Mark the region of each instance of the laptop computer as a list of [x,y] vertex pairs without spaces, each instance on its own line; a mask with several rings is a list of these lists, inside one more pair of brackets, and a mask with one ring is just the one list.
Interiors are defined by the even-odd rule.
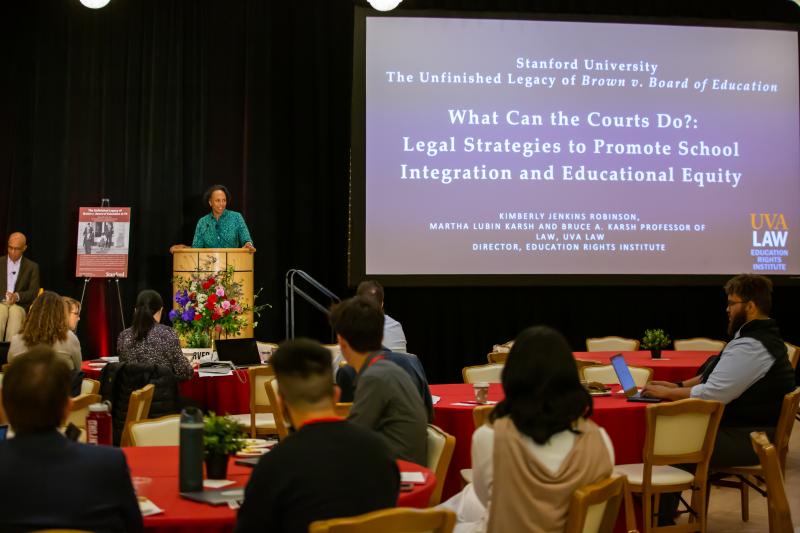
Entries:
[[228,488],[212,490],[206,490],[190,492],[181,492],[180,495],[183,498],[215,506],[222,505],[226,505],[230,502],[242,503],[244,499],[244,487]]
[[611,363],[628,401],[633,402],[659,403],[661,400],[657,398],[650,398],[641,396],[626,362],[622,354],[619,353],[611,357]]
[[244,367],[257,366],[262,364],[256,340],[253,338],[242,338],[240,339],[223,339],[215,341],[219,361],[229,361],[238,368]]

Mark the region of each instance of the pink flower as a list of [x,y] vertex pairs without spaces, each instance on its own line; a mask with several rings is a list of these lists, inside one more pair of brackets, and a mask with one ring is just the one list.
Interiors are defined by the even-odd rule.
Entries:
[[226,300],[221,303],[221,305],[222,309],[227,310],[231,307],[231,305],[229,301]]
[[216,295],[219,297],[224,297],[225,295],[225,291],[224,287],[220,286],[218,286],[216,290]]

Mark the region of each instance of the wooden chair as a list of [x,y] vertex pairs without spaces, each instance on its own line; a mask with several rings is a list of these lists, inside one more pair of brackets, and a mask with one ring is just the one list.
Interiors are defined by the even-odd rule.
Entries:
[[155,388],[154,384],[149,384],[141,389],[136,390],[131,393],[129,404],[124,427],[120,442],[120,446],[130,446],[130,426],[132,423],[147,419],[149,415],[150,408]]
[[278,383],[276,378],[268,381],[265,381],[263,385],[270,405],[274,407],[273,412],[275,425],[279,440],[285,439],[289,434],[289,427],[288,422],[284,417],[282,410],[277,408],[278,404],[277,400],[278,394]]
[[100,390],[100,382],[96,380],[87,378],[83,378],[81,386],[81,394],[99,394]]
[[575,359],[576,367],[577,367],[579,376],[583,376],[583,369],[587,367],[594,366],[602,365],[603,363],[595,360]]
[[613,476],[577,489],[572,496],[565,526],[564,533],[612,533],[623,497],[626,501],[626,523],[628,532],[635,530],[635,524],[630,502],[626,478],[622,476]]
[[638,351],[640,342],[638,340],[614,336],[606,336],[608,337],[592,338],[586,338],[586,345],[588,352],[607,351]]
[[785,342],[787,349],[787,354],[791,365],[793,369],[796,369],[798,363],[798,359],[800,359],[800,347],[787,342]]
[[488,364],[484,365],[469,366],[462,369],[462,376],[465,383],[475,383],[480,382],[497,383],[501,383],[501,375],[504,365],[500,364]]
[[275,378],[274,369],[269,365],[248,367],[248,376],[250,391],[250,413],[230,415],[231,418],[250,428],[251,437],[255,438],[259,435],[278,435],[274,414],[274,408],[266,394],[264,383]]
[[312,522],[309,527],[309,533],[421,533],[425,532],[438,533],[451,533],[455,525],[456,517],[452,511],[444,509],[428,509],[424,510],[409,508],[390,508],[353,517],[332,519]]
[[513,346],[515,340],[511,340],[501,344],[495,344],[492,349],[492,352],[501,352],[508,353]]
[[673,344],[676,351],[712,351],[716,353],[720,353],[725,348],[726,342],[720,340],[716,340],[704,337],[695,337],[697,338],[683,339],[675,339]]
[[487,356],[488,363],[493,364],[505,364],[509,354],[509,352],[490,352]]
[[[619,384],[617,375],[612,365],[592,365],[581,368],[580,379],[587,381],[594,381],[606,384]],[[644,387],[646,383],[651,380],[653,372],[652,368],[631,366],[629,368],[632,376],[637,387]]]
[[455,438],[442,430],[438,427],[432,424],[428,424],[427,429],[427,467],[434,472],[436,479],[436,485],[430,499],[430,506],[438,505],[440,502],[444,484],[455,446]]
[[73,398],[69,414],[65,422],[65,426],[71,423],[81,429],[86,429],[86,418],[89,412],[89,405],[101,402],[103,398],[98,394],[81,394]]
[[765,433],[761,432],[751,432],[751,440],[754,450],[758,456],[767,488],[768,509],[769,529],[770,533],[794,532],[789,504],[784,483],[784,477],[777,450],[769,441]]
[[131,423],[129,428],[130,434],[130,446],[178,446],[180,443],[180,415],[169,415],[163,417],[135,422]]
[[[646,410],[646,423],[647,431],[643,453],[644,464],[619,465],[615,469],[617,474],[626,475],[632,492],[640,494],[642,500],[644,533],[664,530],[655,525],[655,513],[659,509],[660,494],[692,490],[689,522],[667,527],[670,533],[689,531],[705,532],[707,511],[706,498],[708,467],[723,409],[721,402],[694,399],[686,399],[678,401],[648,406]],[[677,464],[696,464],[695,474],[671,466]]]
[[[752,481],[764,481],[764,471],[760,464],[751,466],[741,466],[718,468],[713,468],[713,474],[722,474],[736,477],[739,481],[731,481],[725,480],[715,481],[716,485],[738,488],[741,492],[741,516],[743,521],[749,521],[749,492],[748,487],[752,487],[763,496],[767,496],[766,492]],[[775,433],[773,446],[778,457],[781,473],[785,473],[786,458],[788,451],[789,443],[800,401],[800,388],[796,388],[793,392],[788,393],[784,397]]]
[[337,416],[341,416],[347,418],[352,407],[353,403],[351,402],[337,402],[334,407],[335,413],[336,411]]

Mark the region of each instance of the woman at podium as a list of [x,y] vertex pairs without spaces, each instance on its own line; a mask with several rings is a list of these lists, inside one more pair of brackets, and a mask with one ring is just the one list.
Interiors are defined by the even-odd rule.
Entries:
[[[241,214],[226,208],[230,197],[228,189],[223,185],[212,185],[205,193],[203,197],[211,209],[210,213],[204,216],[198,221],[192,243],[192,248],[245,248],[251,251],[255,251],[248,228]],[[186,248],[186,245],[179,244],[171,247],[171,251]]]

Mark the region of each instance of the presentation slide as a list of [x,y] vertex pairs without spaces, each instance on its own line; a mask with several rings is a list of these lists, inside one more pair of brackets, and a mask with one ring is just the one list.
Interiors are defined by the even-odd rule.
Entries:
[[576,274],[723,275],[750,272],[772,275],[800,275],[800,89],[798,85],[798,33],[786,30],[584,22],[368,16],[365,21],[364,100],[364,129],[364,228],[364,275]]

